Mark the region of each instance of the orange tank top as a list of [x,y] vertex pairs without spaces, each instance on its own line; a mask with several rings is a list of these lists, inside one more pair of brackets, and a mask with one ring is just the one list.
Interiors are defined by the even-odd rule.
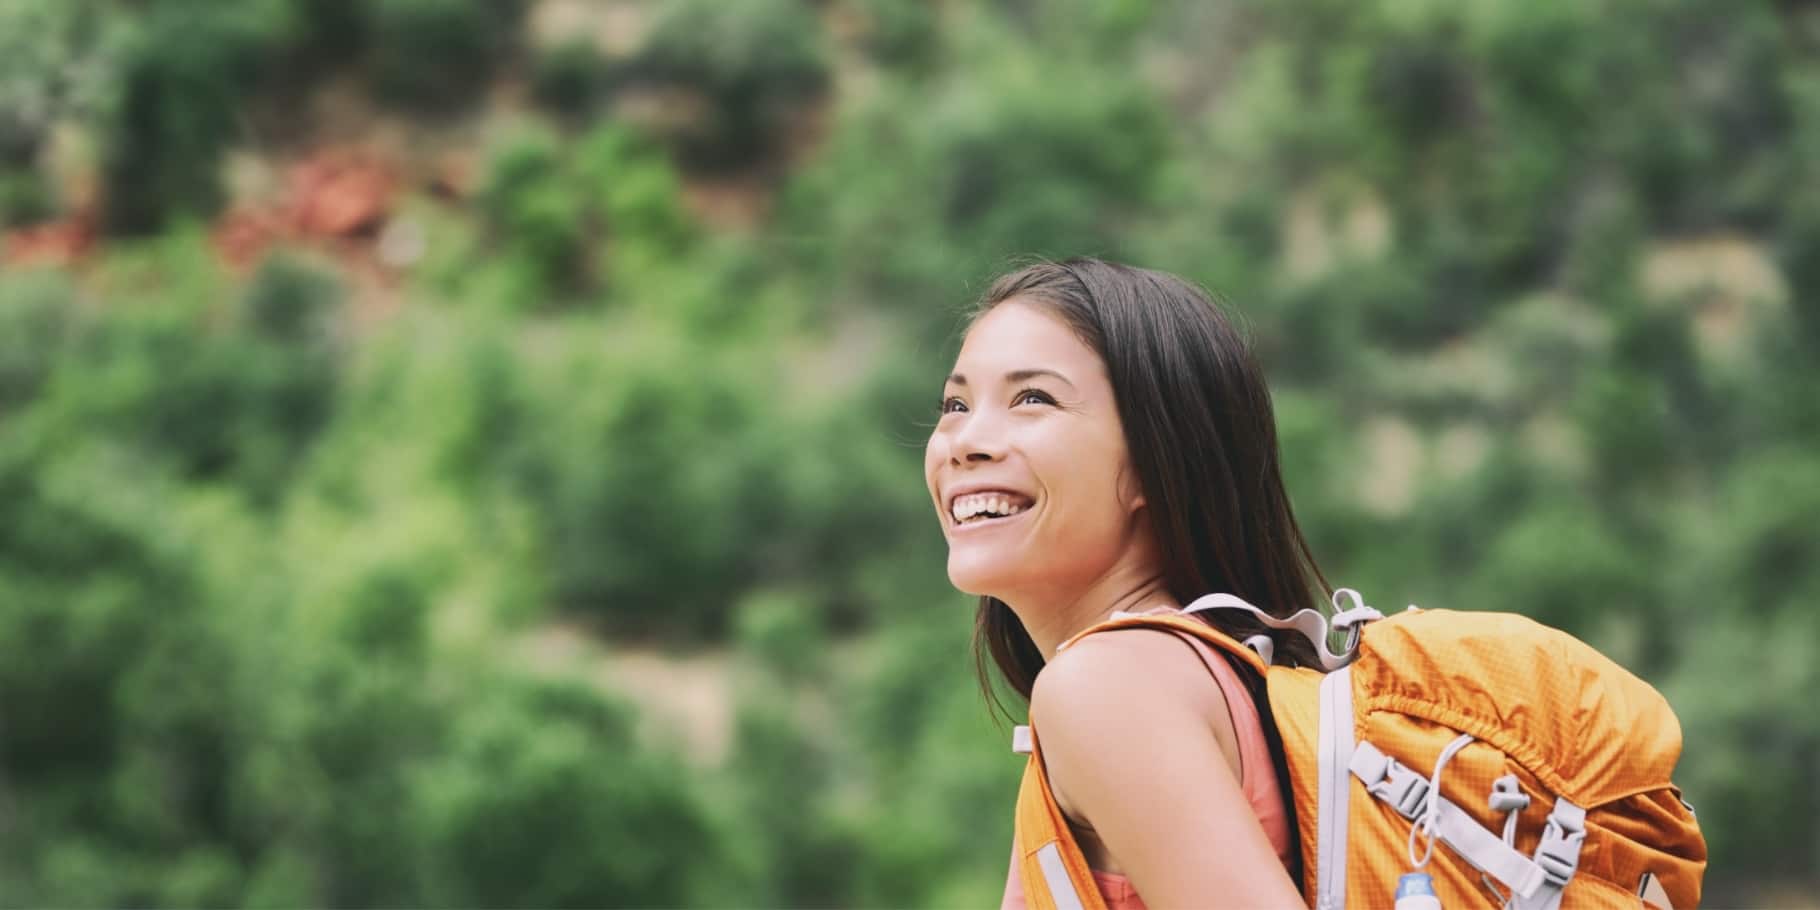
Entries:
[[[1193,646],[1221,690],[1233,720],[1241,767],[1240,787],[1286,869],[1292,865],[1296,848],[1291,842],[1289,825],[1276,773],[1262,729],[1261,719],[1248,691],[1232,666],[1207,643],[1183,635],[1181,639]],[[1109,910],[1146,910],[1145,905],[1126,876],[1094,870],[1093,877]],[[1016,860],[1014,843],[1007,883],[1000,910],[1026,910],[1025,896]]]

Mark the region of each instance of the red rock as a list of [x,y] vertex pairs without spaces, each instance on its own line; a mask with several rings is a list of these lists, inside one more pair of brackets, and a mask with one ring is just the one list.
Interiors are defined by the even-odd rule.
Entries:
[[78,260],[93,248],[96,240],[96,232],[92,218],[84,214],[78,214],[64,219],[6,232],[0,246],[0,263],[10,266],[33,264],[67,266]]

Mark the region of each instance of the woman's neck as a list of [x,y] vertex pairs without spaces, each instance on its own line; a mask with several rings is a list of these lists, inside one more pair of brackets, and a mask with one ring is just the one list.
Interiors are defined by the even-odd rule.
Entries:
[[1006,601],[1046,660],[1053,659],[1057,648],[1076,634],[1120,611],[1135,612],[1164,606],[1177,608],[1181,605],[1167,590],[1160,572],[1116,567],[1086,588],[1065,592],[1039,593]]

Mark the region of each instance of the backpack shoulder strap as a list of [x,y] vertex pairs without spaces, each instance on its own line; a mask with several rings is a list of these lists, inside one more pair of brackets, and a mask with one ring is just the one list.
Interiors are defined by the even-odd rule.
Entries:
[[1075,841],[1048,782],[1037,736],[1030,731],[1030,753],[1019,792],[1015,815],[1015,852],[1028,910],[1107,910],[1084,855]]
[[1256,651],[1207,623],[1183,614],[1167,614],[1145,613],[1141,614],[1121,614],[1083,630],[1058,646],[1058,653],[1090,634],[1128,628],[1150,628],[1189,634],[1238,659],[1262,675],[1268,666],[1264,658]]

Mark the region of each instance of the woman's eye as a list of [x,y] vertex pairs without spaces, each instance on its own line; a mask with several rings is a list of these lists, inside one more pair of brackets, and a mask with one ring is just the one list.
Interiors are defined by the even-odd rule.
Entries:
[[1029,389],[1019,393],[1016,400],[1016,404],[1054,404],[1054,399],[1046,393],[1036,389]]
[[939,409],[940,413],[945,414],[961,412],[966,411],[966,405],[957,397],[949,397],[942,400]]

